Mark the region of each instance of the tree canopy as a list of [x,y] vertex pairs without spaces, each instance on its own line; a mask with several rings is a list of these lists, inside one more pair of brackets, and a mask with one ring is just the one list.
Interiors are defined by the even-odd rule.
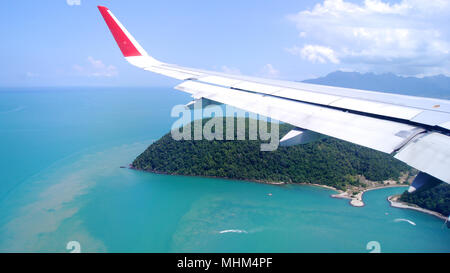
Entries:
[[409,203],[415,204],[423,208],[435,211],[447,216],[450,215],[450,185],[446,183],[441,183],[441,184],[433,188],[422,191],[410,193],[406,191],[401,195],[400,200]]
[[[274,152],[260,151],[260,144],[267,142],[259,140],[248,140],[248,129],[249,119],[245,118],[247,140],[173,140],[170,132],[152,144],[132,162],[132,168],[153,172],[182,175],[205,176],[272,182],[305,183],[314,183],[332,186],[344,190],[347,184],[357,185],[360,181],[356,178],[359,174],[372,181],[381,181],[389,179],[398,180],[402,173],[411,170],[409,166],[387,154],[337,139],[329,137],[311,143],[287,147],[280,147]],[[293,126],[286,124],[279,124],[280,137],[287,133]],[[227,127],[224,121],[224,132]]]

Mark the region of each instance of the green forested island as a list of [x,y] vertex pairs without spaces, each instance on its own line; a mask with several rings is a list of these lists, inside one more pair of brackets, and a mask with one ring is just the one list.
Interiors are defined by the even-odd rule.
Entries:
[[[247,140],[228,141],[224,140],[196,140],[174,140],[170,132],[152,144],[132,162],[132,167],[139,170],[168,174],[217,177],[265,182],[306,183],[320,184],[334,187],[341,190],[360,189],[387,180],[404,182],[414,171],[409,166],[389,155],[367,148],[329,137],[307,144],[288,147],[280,147],[275,151],[270,152],[260,151],[261,140],[248,140],[248,119],[245,119]],[[279,129],[280,138],[294,127],[287,124],[280,124]],[[227,128],[224,121],[224,133]],[[208,120],[203,120],[204,125]]]
[[[309,183],[325,185],[347,192],[351,196],[369,187],[375,187],[383,185],[383,181],[390,180],[395,184],[406,183],[418,172],[409,166],[387,154],[337,139],[329,137],[308,144],[285,147],[279,147],[275,152],[260,151],[261,140],[248,140],[249,119],[245,119],[246,133],[246,140],[212,140],[174,140],[170,132],[152,144],[132,162],[132,168],[152,172],[179,175],[204,176],[246,180],[270,183]],[[406,192],[401,195],[400,200],[409,203],[446,215],[450,215],[450,185],[443,183],[436,187],[422,192],[410,194]],[[280,138],[294,127],[288,124],[279,124],[279,131]],[[224,122],[222,131],[226,132],[226,123]],[[191,122],[191,131],[193,134],[194,126]],[[209,120],[204,118],[203,125]],[[236,119],[234,128],[238,127]]]
[[423,191],[410,194],[406,191],[401,195],[400,200],[401,201],[414,204],[427,209],[438,212],[446,216],[450,215],[450,185],[446,183],[441,183],[441,184],[433,188]]

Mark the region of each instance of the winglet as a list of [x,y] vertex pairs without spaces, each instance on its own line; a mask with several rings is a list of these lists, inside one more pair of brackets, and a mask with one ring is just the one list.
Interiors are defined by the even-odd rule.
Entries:
[[145,51],[139,44],[125,28],[117,19],[111,12],[107,7],[101,6],[97,6],[106,23],[111,32],[121,51],[124,57],[143,56],[147,56],[148,55]]

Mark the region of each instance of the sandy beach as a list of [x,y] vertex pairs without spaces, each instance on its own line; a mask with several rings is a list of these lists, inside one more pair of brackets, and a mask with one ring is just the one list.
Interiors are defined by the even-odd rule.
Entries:
[[365,205],[363,201],[363,197],[364,193],[369,191],[374,190],[385,188],[396,187],[406,187],[409,185],[399,185],[395,184],[397,185],[386,185],[378,186],[366,189],[357,193],[356,195],[352,195],[348,192],[339,191],[341,193],[332,195],[333,198],[338,198],[349,199],[352,206],[358,207],[362,207]]
[[358,192],[356,195],[353,195],[347,191],[345,191],[339,190],[331,186],[324,185],[311,183],[299,183],[297,184],[306,185],[310,185],[329,189],[334,190],[338,192],[337,194],[332,194],[331,197],[335,198],[346,199],[350,200],[349,204],[355,207],[362,207],[365,205],[363,201],[363,196],[365,192],[378,189],[394,187],[408,187],[409,185],[390,184],[386,185],[382,185],[368,188]]
[[408,203],[402,202],[398,200],[400,196],[401,195],[392,195],[394,196],[389,196],[387,199],[390,203],[391,206],[396,208],[409,209],[418,211],[432,215],[441,219],[445,221],[449,218],[437,212],[422,208]]

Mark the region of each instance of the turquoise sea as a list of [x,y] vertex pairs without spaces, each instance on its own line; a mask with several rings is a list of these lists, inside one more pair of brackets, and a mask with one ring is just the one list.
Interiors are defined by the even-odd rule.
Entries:
[[32,89],[0,89],[0,252],[68,252],[66,246],[69,241],[78,241],[82,252],[370,252],[365,248],[370,241],[378,242],[382,252],[450,252],[450,230],[443,226],[443,221],[432,216],[413,211],[391,208],[386,200],[389,195],[401,193],[405,188],[393,188],[370,191],[364,195],[366,206],[361,208],[351,207],[346,200],[330,198],[331,190],[310,186],[291,185],[279,186],[221,179],[160,175],[119,168],[128,164],[150,144],[168,131],[176,118],[169,117],[172,106],[189,102],[189,96],[169,88],[36,88]]

